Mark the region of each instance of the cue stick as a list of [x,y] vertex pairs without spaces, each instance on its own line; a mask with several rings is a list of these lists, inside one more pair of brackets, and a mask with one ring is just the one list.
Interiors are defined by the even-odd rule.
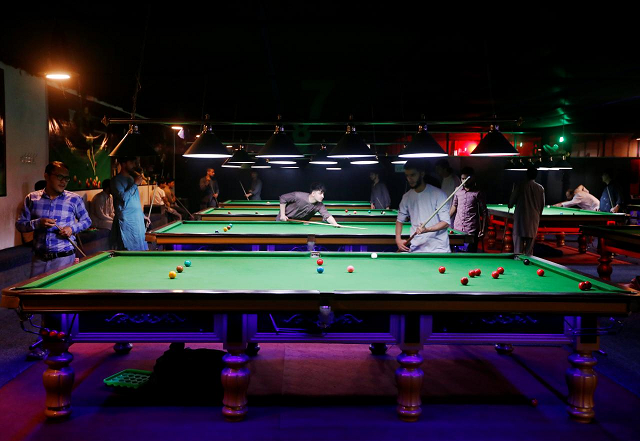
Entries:
[[245,196],[246,200],[250,200],[249,199],[246,195],[246,191],[241,181],[239,179],[239,182],[242,188],[243,192],[243,193]]
[[[336,227],[336,225],[334,225],[327,223],[322,222],[308,221],[293,219],[288,219],[288,221],[292,222],[307,223],[319,225]],[[367,230],[367,228],[350,226],[346,226],[338,224],[337,227],[342,228],[349,228],[354,229]]]
[[[87,257],[86,255],[79,247],[70,237],[66,237],[66,238],[72,245],[75,249],[77,251],[84,257],[86,258]],[[59,226],[56,222],[55,226],[60,232],[61,230],[60,226]]]
[[610,207],[610,212],[612,212],[613,206],[614,208],[613,203],[609,189],[607,184],[607,186],[606,189],[609,197],[609,201],[611,208]]
[[[421,224],[420,228],[424,228],[429,221],[443,208],[464,185],[472,176],[468,176],[448,197],[432,214],[425,222]],[[416,232],[407,239],[404,244],[405,246],[409,245],[412,240],[414,239],[418,232]]]
[[189,211],[183,203],[176,197],[175,201],[188,213],[191,218],[195,218],[194,217]]

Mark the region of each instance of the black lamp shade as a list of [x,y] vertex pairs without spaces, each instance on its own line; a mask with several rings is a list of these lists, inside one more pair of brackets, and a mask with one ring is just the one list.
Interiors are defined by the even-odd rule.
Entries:
[[233,155],[228,161],[229,164],[251,164],[255,163],[255,160],[251,158],[244,148],[240,147],[239,149],[235,151]]
[[364,158],[375,157],[375,152],[373,152],[351,126],[348,126],[346,132],[328,156],[330,158]]
[[504,136],[497,128],[492,127],[490,130],[471,153],[472,156],[514,156],[518,155],[518,151],[516,149]]
[[212,128],[206,125],[205,128],[200,135],[183,155],[184,157],[197,158],[228,158],[232,156],[227,149],[219,140],[213,132]]
[[322,145],[321,149],[313,158],[309,163],[311,164],[322,165],[334,165],[338,162],[334,159],[328,158],[328,151],[326,147]]
[[127,133],[110,154],[109,156],[122,158],[127,157],[159,156],[153,148],[142,136],[139,132],[137,126],[131,126]]
[[276,130],[256,156],[256,158],[301,158],[304,156],[298,150],[294,143],[284,132],[281,127],[276,127]]
[[448,156],[444,149],[439,144],[429,133],[420,126],[417,134],[415,134],[412,140],[398,156],[401,158],[423,158]]
[[253,169],[256,169],[271,168],[271,166],[266,159],[262,158],[258,158],[255,163],[251,165],[252,170]]

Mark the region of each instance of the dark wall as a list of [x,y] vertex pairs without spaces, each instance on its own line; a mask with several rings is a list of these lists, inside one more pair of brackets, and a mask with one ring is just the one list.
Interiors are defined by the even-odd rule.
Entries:
[[[326,198],[330,200],[369,200],[371,183],[368,175],[372,168],[367,166],[348,166],[339,171],[328,171],[321,167],[309,165],[299,169],[287,169],[275,168],[258,170],[263,183],[262,199],[278,199],[279,195],[293,191],[309,191],[309,185],[313,182],[323,182],[327,188]],[[627,189],[629,184],[638,183],[638,174],[632,170],[630,158],[576,158],[569,160],[575,169],[566,171],[539,171],[537,182],[544,186],[547,205],[563,201],[566,188],[574,188],[581,184],[585,185],[598,199],[604,188],[601,178],[602,171],[608,168],[615,170]],[[198,181],[205,173],[207,167],[214,167],[220,187],[220,200],[244,199],[240,180],[248,191],[251,179],[249,170],[229,169],[220,167],[221,161],[191,160],[178,161],[176,186],[178,195],[189,198],[192,209],[197,209],[199,202]],[[526,173],[504,170],[506,159],[493,158],[449,157],[449,163],[458,175],[463,166],[474,167],[480,188],[484,190],[488,203],[506,203],[514,185],[524,179]],[[384,180],[387,184],[392,198],[392,207],[397,207],[403,195],[408,189],[401,166],[397,168],[392,164],[386,163],[379,166]],[[438,186],[439,180],[434,170],[435,160],[428,160],[427,165],[427,182]]]

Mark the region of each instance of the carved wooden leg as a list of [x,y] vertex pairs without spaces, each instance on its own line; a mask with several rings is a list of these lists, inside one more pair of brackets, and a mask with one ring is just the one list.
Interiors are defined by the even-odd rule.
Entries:
[[563,232],[556,234],[556,243],[557,247],[561,247],[565,245],[565,233]]
[[512,228],[508,227],[506,227],[503,239],[503,244],[504,252],[508,253],[512,253],[514,249],[513,236],[512,232]]
[[245,346],[228,349],[228,353],[223,358],[227,366],[221,373],[222,386],[224,390],[223,405],[222,413],[227,420],[232,421],[241,421],[246,415],[248,410],[247,403],[247,394],[250,378],[250,374],[246,365],[250,358],[245,353]]
[[487,234],[488,242],[488,249],[494,249],[496,241],[496,230],[494,225],[490,224],[488,228]]
[[565,375],[569,391],[567,411],[573,420],[583,423],[588,423],[595,417],[594,406],[594,395],[597,382],[597,376],[593,368],[598,361],[593,357],[591,350],[585,351],[577,351],[569,356],[569,361],[572,367],[567,370]]
[[400,418],[404,421],[410,422],[417,421],[422,412],[421,407],[421,390],[424,375],[420,367],[423,360],[418,350],[405,350],[396,358],[401,367],[397,369],[395,374],[398,390],[397,405],[397,412]]
[[578,238],[579,248],[578,246],[579,253],[586,253],[587,249],[587,237],[581,234],[580,234]]
[[43,383],[46,391],[45,410],[46,417],[54,419],[58,419],[67,417],[72,413],[71,404],[71,393],[74,380],[74,371],[69,365],[73,359],[73,355],[68,352],[69,344],[66,342],[52,342],[44,345],[49,351],[49,356],[44,360],[48,367],[43,375]]
[[597,269],[599,276],[604,280],[611,281],[612,267],[611,263],[612,261],[612,253],[607,251],[606,246],[605,239],[599,237],[598,248],[600,255],[598,260],[599,262]]

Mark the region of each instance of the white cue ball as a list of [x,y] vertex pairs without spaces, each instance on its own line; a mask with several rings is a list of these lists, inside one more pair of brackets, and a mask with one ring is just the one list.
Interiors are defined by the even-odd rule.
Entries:
[[378,257],[377,253],[372,253],[371,256],[372,259],[376,259]]

